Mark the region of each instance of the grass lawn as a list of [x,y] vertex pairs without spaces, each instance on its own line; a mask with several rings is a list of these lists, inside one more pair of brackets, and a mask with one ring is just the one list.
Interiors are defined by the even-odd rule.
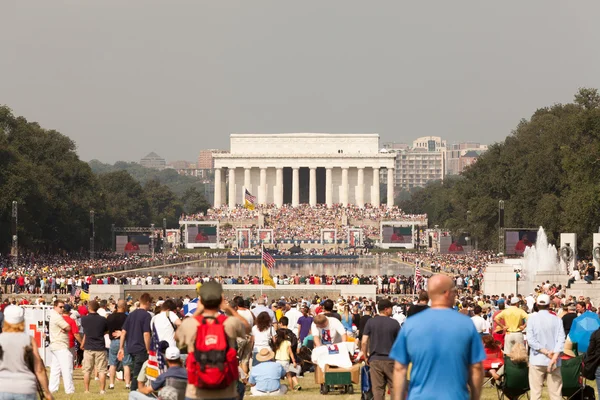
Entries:
[[[91,393],[84,396],[83,381],[83,375],[80,369],[74,371],[74,380],[76,393],[72,395],[65,395],[61,382],[60,391],[54,395],[56,400],[77,399],[94,400],[98,400],[107,398],[123,400],[128,399],[128,391],[126,391],[123,381],[117,381],[114,390],[107,390],[106,395],[100,395],[99,390],[98,381],[92,381],[90,387]],[[319,394],[319,386],[314,383],[314,374],[307,374],[307,377],[299,379],[302,391],[289,393],[285,396],[277,397],[266,397],[266,398],[275,400],[275,399],[294,398],[305,400],[314,400],[321,399],[328,397],[340,400],[360,399],[360,385],[354,385],[355,394],[351,395],[344,395],[337,393],[330,393],[326,396]],[[487,400],[497,399],[496,388],[484,387],[482,399]],[[548,400],[548,396],[545,390],[543,398]],[[247,391],[246,397],[251,397]],[[442,387],[439,391],[443,391]],[[591,384],[595,387],[594,383]]]

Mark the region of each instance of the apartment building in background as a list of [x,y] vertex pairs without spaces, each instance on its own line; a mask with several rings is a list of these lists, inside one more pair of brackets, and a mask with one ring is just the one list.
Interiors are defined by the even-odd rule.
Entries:
[[[433,136],[419,137],[413,141],[411,145],[400,143],[390,143],[384,144],[382,151],[395,153],[395,176],[394,181],[397,188],[403,190],[410,190],[416,187],[424,187],[428,182],[444,179],[445,173],[446,142],[441,137]],[[381,182],[387,182],[387,170],[382,170]]]
[[214,169],[214,165],[213,154],[216,153],[225,153],[225,150],[215,149],[208,149],[204,150],[201,150],[199,154],[197,164],[197,168],[203,170],[210,170]]
[[450,145],[446,151],[446,175],[457,175],[463,172],[465,168],[473,164],[477,159],[480,156],[488,149],[488,146],[475,142],[464,142]]

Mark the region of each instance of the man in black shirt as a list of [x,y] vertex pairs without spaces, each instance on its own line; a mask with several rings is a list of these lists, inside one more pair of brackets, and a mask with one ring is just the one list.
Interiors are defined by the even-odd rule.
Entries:
[[[109,337],[111,341],[108,358],[109,372],[109,389],[114,389],[115,377],[117,366],[119,362],[118,357],[118,353],[120,345],[120,340],[121,330],[127,318],[126,312],[127,310],[126,300],[120,299],[117,303],[117,308],[116,312],[111,314],[107,317],[108,331]],[[131,357],[127,352],[127,347],[125,346],[124,356],[121,362],[123,366],[123,375],[127,390],[130,388],[131,375],[130,371],[131,363]]]
[[362,338],[366,324],[371,317],[372,310],[372,306],[365,306],[364,308],[364,312],[360,319],[358,329],[358,337],[359,341],[363,339]]
[[150,328],[151,316],[148,311],[151,304],[151,296],[147,293],[143,293],[139,300],[139,308],[129,314],[121,330],[120,343],[118,358],[123,359],[125,352],[125,344],[127,344],[127,352],[131,355],[132,363],[131,391],[136,391],[138,387],[137,377],[141,370],[143,363],[148,360],[148,355],[151,349],[151,332]]
[[393,380],[394,366],[395,362],[389,357],[389,353],[393,345],[400,330],[400,325],[395,319],[391,318],[393,310],[393,305],[389,299],[381,299],[378,304],[379,315],[369,319],[365,327],[361,342],[361,349],[370,367],[370,373],[374,400],[385,400],[386,386],[393,390],[392,384]]
[[567,311],[568,311],[562,318],[563,327],[565,332],[566,337],[569,333],[574,319],[577,318],[576,306],[570,304],[568,307]]
[[323,302],[323,309],[325,310],[324,314],[328,317],[332,317],[337,319],[341,322],[341,315],[338,313],[333,311],[334,302],[330,299],[328,299]]
[[430,307],[428,305],[429,299],[427,291],[421,291],[419,294],[418,303],[410,306],[407,312],[407,318],[412,316]]
[[83,342],[82,346],[84,350],[83,367],[85,393],[89,393],[90,379],[91,374],[95,369],[99,376],[100,390],[100,394],[104,394],[107,366],[107,360],[104,337],[108,330],[107,320],[98,314],[99,303],[94,300],[89,302],[89,314],[81,319],[81,323],[84,333]]

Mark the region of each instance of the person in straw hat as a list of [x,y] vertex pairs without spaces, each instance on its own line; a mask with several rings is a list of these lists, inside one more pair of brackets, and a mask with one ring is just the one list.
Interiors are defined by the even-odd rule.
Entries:
[[258,365],[254,366],[251,370],[249,378],[249,382],[251,386],[251,394],[255,396],[270,396],[283,395],[287,393],[288,387],[280,383],[280,380],[286,375],[286,371],[281,364],[274,362],[274,352],[267,348],[262,348],[256,356],[257,361],[260,361]]

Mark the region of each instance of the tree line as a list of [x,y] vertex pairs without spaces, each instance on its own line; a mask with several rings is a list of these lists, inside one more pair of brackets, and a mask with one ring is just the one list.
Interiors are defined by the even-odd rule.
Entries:
[[478,241],[479,247],[498,251],[499,213],[499,201],[504,200],[505,218],[505,227],[524,228],[544,227],[550,240],[558,245],[560,232],[577,232],[579,253],[589,256],[596,245],[592,243],[592,232],[599,232],[600,222],[600,95],[597,89],[582,88],[575,94],[573,103],[554,105],[538,109],[529,120],[521,120],[515,129],[504,141],[491,145],[486,153],[460,175],[432,183],[426,187],[413,192],[411,198],[398,202],[409,213],[428,213],[430,227],[438,225],[455,233],[468,232]]
[[95,175],[89,164],[79,159],[74,141],[59,132],[42,128],[39,124],[14,115],[8,107],[0,105],[0,253],[5,254],[9,251],[12,240],[11,226],[12,202],[18,201],[18,232],[19,247],[24,251],[47,253],[87,251],[89,247],[90,211],[95,212],[96,249],[111,249],[111,225],[149,227],[152,223],[161,228],[165,217],[169,228],[177,228],[179,217],[182,213],[204,212],[210,207],[199,187],[189,185],[179,196],[157,179],[149,179],[141,183],[125,170],[116,170]]

